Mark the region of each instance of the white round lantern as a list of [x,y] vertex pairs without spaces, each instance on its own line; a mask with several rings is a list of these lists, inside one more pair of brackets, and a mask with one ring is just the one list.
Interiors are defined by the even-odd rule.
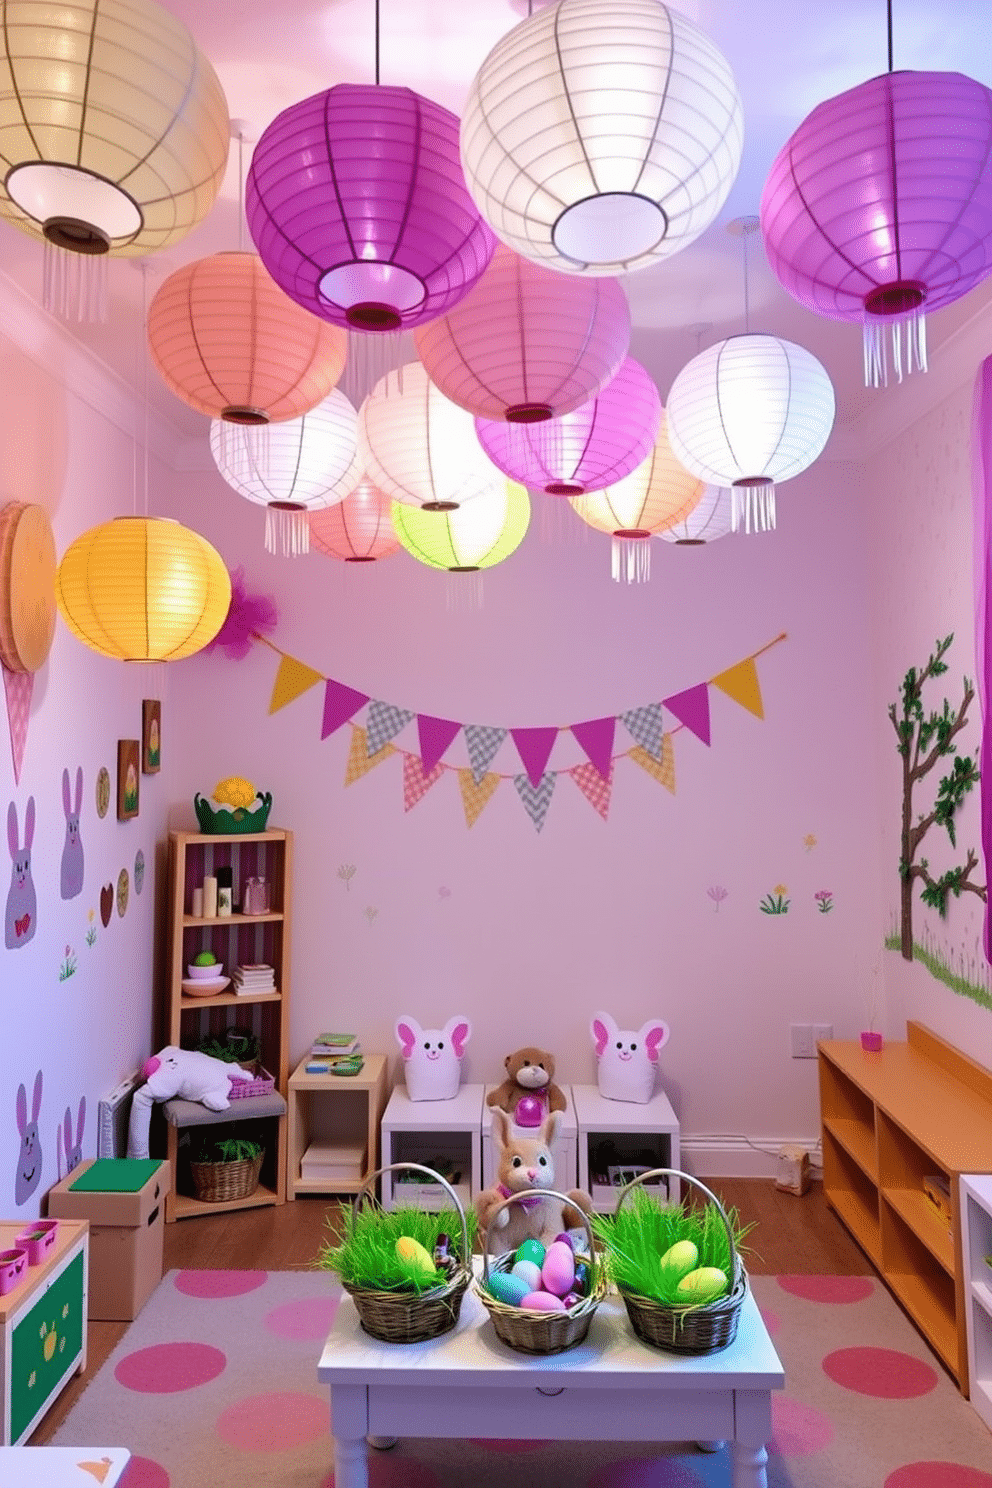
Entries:
[[666,259],[695,240],[711,224],[725,202],[740,165],[743,141],[743,107],[727,60],[697,25],[658,0],[560,0],[523,20],[495,45],[475,77],[464,109],[460,137],[463,169],[474,201],[499,238],[523,256],[565,272],[612,276]]
[[379,490],[398,503],[436,512],[451,511],[498,486],[506,486],[506,477],[490,462],[478,442],[473,415],[452,402],[434,385],[421,363],[415,362],[390,372],[375,385],[359,409],[359,450],[364,470]]
[[694,546],[710,543],[731,533],[733,529],[733,498],[731,489],[707,485],[695,507],[680,521],[662,530],[658,536],[669,543],[682,546]]
[[733,489],[733,529],[766,530],[775,527],[775,486],[801,473],[817,459],[827,442],[835,417],[835,398],[831,381],[822,364],[806,349],[782,338],[766,334],[744,334],[725,339],[695,356],[674,379],[667,402],[669,441],[678,460],[703,482]]
[[336,389],[301,418],[271,424],[262,430],[213,419],[210,428],[210,451],[221,476],[239,495],[266,508],[265,550],[285,555],[309,553],[309,513],[339,503],[359,482],[362,472],[357,452],[358,417],[345,395]]

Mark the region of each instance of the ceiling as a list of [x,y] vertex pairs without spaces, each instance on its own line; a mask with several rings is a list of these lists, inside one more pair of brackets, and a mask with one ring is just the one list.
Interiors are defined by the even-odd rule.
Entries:
[[[835,0],[815,8],[803,0],[683,0],[674,7],[696,21],[720,48],[734,71],[743,103],[745,138],[742,168],[718,219],[697,242],[665,263],[623,278],[635,326],[631,350],[654,377],[664,401],[675,374],[700,348],[742,329],[780,333],[809,347],[829,371],[838,394],[837,431],[875,416],[880,400],[901,396],[901,388],[867,393],[862,384],[859,329],[817,318],[794,303],[779,287],[767,267],[759,234],[743,239],[729,225],[757,213],[765,177],[780,146],[817,103],[887,70],[886,0]],[[178,246],[139,265],[116,259],[109,264],[110,313],[106,325],[75,327],[72,333],[132,386],[147,385],[151,406],[182,441],[207,439],[208,421],[177,400],[145,364],[142,308],[168,273],[190,260],[221,250],[248,245],[239,204],[241,175],[250,162],[251,143],[282,108],[340,82],[371,82],[374,78],[375,0],[284,0],[264,6],[256,0],[167,0],[167,7],[184,20],[220,76],[243,147],[234,140],[223,190],[208,219]],[[380,81],[407,85],[459,113],[472,78],[491,46],[541,0],[380,0]],[[894,67],[901,69],[958,70],[992,87],[992,17],[987,0],[892,0]],[[955,336],[987,321],[992,346],[992,288],[988,283],[929,319],[930,366]],[[41,297],[41,249],[33,240],[0,223],[0,268],[35,300]],[[745,328],[745,254],[749,313]]]

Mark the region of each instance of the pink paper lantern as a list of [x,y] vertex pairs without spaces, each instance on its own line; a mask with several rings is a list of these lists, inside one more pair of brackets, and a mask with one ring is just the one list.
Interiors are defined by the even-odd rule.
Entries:
[[401,545],[395,533],[391,518],[391,501],[366,476],[341,503],[310,514],[310,538],[313,549],[326,556],[348,563],[371,563],[396,553]]
[[630,311],[623,291],[616,279],[575,277],[539,267],[499,244],[490,265],[473,290],[452,311],[414,332],[417,351],[432,380],[450,400],[481,418],[532,424],[572,412],[599,392],[617,373],[630,345]]
[[539,490],[554,496],[577,496],[609,486],[631,472],[650,454],[660,426],[661,404],[656,387],[643,367],[628,356],[614,378],[593,398],[569,414],[535,424],[519,425],[505,421],[476,419],[476,431],[483,448],[497,467],[531,490]]
[[769,265],[785,289],[800,303],[822,317],[864,324],[866,383],[877,385],[887,379],[886,329],[890,331],[895,374],[927,366],[923,312],[952,303],[985,279],[992,270],[992,90],[959,73],[902,71],[882,74],[817,106],[786,143],[773,163],[762,194],[760,219]]

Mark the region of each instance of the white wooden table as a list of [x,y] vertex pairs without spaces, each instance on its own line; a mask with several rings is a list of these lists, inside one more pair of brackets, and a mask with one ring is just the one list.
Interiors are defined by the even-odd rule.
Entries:
[[364,1334],[351,1298],[343,1297],[318,1365],[318,1379],[330,1387],[336,1488],[367,1488],[367,1437],[513,1438],[518,1439],[730,1443],[731,1488],[767,1488],[767,1442],[771,1436],[771,1391],[784,1387],[784,1372],[750,1291],[742,1306],[737,1335],[730,1347],[709,1356],[679,1356],[643,1345],[632,1332],[621,1299],[609,1295],[598,1308],[584,1342],[556,1356],[529,1356],[511,1349],[498,1338],[485,1308],[471,1286],[463,1299],[458,1327],[440,1338],[412,1345],[382,1343]]
[[116,1447],[25,1447],[0,1447],[0,1488],[94,1488],[97,1484],[105,1488],[113,1488],[120,1480],[131,1454],[127,1449]]

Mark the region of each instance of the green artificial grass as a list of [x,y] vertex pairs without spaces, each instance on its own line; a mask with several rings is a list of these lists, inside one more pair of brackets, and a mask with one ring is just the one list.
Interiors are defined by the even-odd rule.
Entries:
[[[682,1274],[662,1267],[661,1257],[678,1241],[689,1240],[698,1248],[698,1267],[718,1267],[728,1277],[728,1288],[733,1284],[733,1263],[726,1228],[720,1212],[714,1204],[689,1208],[673,1204],[663,1204],[639,1187],[629,1194],[619,1211],[611,1215],[593,1215],[589,1218],[598,1243],[603,1247],[609,1281],[618,1288],[668,1305],[689,1306],[675,1295]],[[725,1210],[736,1249],[742,1253],[742,1241],[754,1225],[741,1226],[737,1210]]]
[[[396,1240],[405,1235],[417,1241],[432,1255],[440,1234],[446,1234],[450,1241],[449,1252],[461,1262],[462,1234],[461,1216],[452,1208],[431,1213],[412,1206],[385,1211],[377,1204],[366,1204],[345,1220],[344,1235],[324,1243],[316,1263],[318,1268],[334,1271],[346,1285],[361,1289],[422,1293],[447,1284],[448,1278],[444,1271],[436,1270],[434,1276],[420,1280],[411,1274],[396,1257]],[[470,1258],[476,1232],[476,1215],[470,1209],[466,1214]]]

